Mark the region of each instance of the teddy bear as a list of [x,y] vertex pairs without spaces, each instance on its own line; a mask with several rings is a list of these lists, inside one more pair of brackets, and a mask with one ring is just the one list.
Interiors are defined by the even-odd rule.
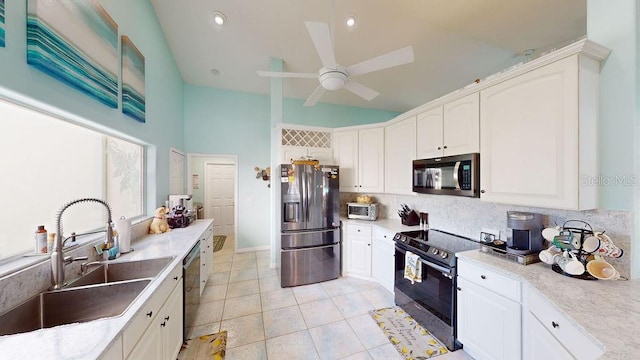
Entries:
[[155,214],[149,229],[149,234],[160,234],[166,232],[171,231],[169,226],[165,215],[171,212],[166,207],[162,206],[155,210]]

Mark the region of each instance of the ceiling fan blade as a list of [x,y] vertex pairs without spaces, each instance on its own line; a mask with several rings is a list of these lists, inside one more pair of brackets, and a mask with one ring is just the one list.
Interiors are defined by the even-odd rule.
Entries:
[[303,73],[283,72],[279,72],[261,71],[257,71],[257,72],[259,76],[270,77],[294,78],[317,78],[319,74],[315,73]]
[[323,88],[320,84],[314,91],[304,104],[304,106],[314,106],[320,98],[324,93],[325,92],[325,88]]
[[337,69],[333,44],[330,31],[328,24],[319,22],[313,22],[307,21],[305,23],[318,54],[324,67],[330,69]]
[[413,62],[414,60],[414,55],[412,45],[404,48],[397,50],[391,52],[350,66],[345,69],[350,76],[355,76],[380,70]]
[[368,101],[370,101],[379,95],[379,92],[372,89],[352,80],[348,80],[344,87],[344,88],[361,97]]

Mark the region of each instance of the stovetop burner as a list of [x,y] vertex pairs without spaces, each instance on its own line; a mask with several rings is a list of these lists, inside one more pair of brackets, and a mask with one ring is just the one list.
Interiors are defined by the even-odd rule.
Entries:
[[481,245],[474,240],[434,229],[426,231],[418,230],[397,233],[394,237],[395,241],[408,250],[430,260],[449,267],[455,267],[455,253],[468,250],[478,249]]

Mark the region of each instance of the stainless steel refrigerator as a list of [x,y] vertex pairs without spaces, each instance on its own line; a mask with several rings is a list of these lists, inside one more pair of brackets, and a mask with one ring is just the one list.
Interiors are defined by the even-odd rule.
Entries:
[[281,192],[281,250],[280,263],[281,287],[287,287],[320,282],[340,277],[341,269],[341,243],[339,209],[339,166],[311,165],[300,165],[282,164],[280,168]]

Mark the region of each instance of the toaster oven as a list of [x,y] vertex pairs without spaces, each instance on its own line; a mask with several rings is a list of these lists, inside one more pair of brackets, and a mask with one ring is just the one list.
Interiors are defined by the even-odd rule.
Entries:
[[347,203],[347,217],[350,219],[371,220],[372,221],[376,220],[378,216],[378,204],[356,203]]

